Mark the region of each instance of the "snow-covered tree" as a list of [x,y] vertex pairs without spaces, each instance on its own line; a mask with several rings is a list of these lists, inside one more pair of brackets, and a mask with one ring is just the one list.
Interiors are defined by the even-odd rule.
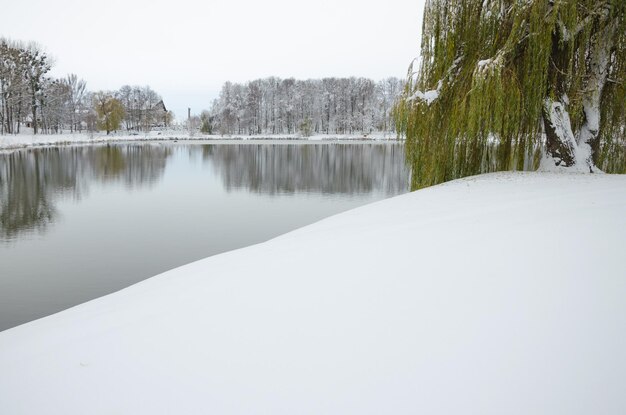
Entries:
[[403,98],[395,110],[397,123],[407,140],[407,156],[413,168],[413,188],[419,188],[455,178],[495,170],[534,169],[541,163],[582,171],[625,172],[626,32],[626,0],[426,0],[420,63],[416,73],[411,67]]
[[11,133],[19,132],[20,125],[27,117],[31,118],[32,127],[35,134],[39,132],[40,116],[39,110],[43,94],[43,88],[48,79],[44,76],[51,68],[49,59],[39,46],[33,43],[27,45],[16,41],[0,38],[0,133],[6,132]]
[[212,117],[210,112],[206,110],[205,110],[201,112],[200,117],[200,132],[204,134],[212,134],[213,132],[213,117]]
[[393,77],[377,83],[369,79],[361,78],[334,78],[299,80],[293,78],[283,79],[273,77],[251,81],[245,84],[227,82],[223,85],[219,99],[215,102],[211,112],[217,130],[224,134],[290,134],[299,133],[305,135],[316,134],[347,134],[360,133],[365,134],[375,131],[394,131],[394,126],[390,109],[400,93],[402,81]]
[[31,43],[28,47],[21,50],[21,60],[22,68],[27,87],[27,89],[30,99],[30,108],[32,116],[34,134],[38,134],[38,125],[39,123],[37,110],[40,106],[43,91],[43,87],[45,80],[44,76],[51,68],[47,55],[41,51],[39,47]]
[[86,84],[84,80],[80,79],[74,74],[70,74],[62,81],[67,87],[68,95],[68,99],[67,103],[69,107],[69,118],[70,132],[82,130],[82,115],[84,114],[86,106],[85,104]]
[[115,94],[123,105],[125,110],[124,125],[127,130],[140,130],[147,131],[153,126],[157,124],[167,125],[169,123],[167,114],[163,115],[162,109],[158,105],[162,100],[161,96],[148,86],[143,87],[125,85]]

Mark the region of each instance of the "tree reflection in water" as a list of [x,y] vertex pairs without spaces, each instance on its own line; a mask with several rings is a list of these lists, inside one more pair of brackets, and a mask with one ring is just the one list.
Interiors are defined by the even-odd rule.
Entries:
[[69,197],[79,201],[88,188],[89,184],[94,181],[107,182],[120,181],[130,188],[153,184],[162,176],[171,148],[163,146],[145,145],[106,145],[102,146],[89,146],[45,148],[17,151],[0,155],[0,236],[5,239],[13,239],[18,233],[36,230],[42,231],[58,217],[55,204],[58,199]]
[[389,196],[406,192],[409,186],[410,173],[404,162],[404,148],[402,144],[294,144],[254,144],[203,146],[203,158],[210,162],[228,190],[245,189],[252,192],[268,194],[309,192],[310,193],[329,193],[356,194],[379,192]]
[[9,241],[22,232],[43,231],[59,217],[55,205],[58,200],[69,197],[79,201],[89,190],[90,184],[114,182],[130,189],[155,185],[163,176],[168,159],[174,153],[194,158],[199,156],[214,169],[227,190],[243,190],[270,195],[304,193],[345,194],[363,194],[376,192],[389,196],[406,192],[409,186],[410,174],[404,162],[404,145],[367,143],[355,144],[216,144],[197,145],[145,144],[138,143],[92,146],[74,146],[23,150],[0,155],[0,237]]

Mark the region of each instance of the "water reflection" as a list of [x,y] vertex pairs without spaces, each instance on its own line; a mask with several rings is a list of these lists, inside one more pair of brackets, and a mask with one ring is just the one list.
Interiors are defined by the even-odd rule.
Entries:
[[377,191],[389,195],[401,193],[408,189],[409,172],[404,162],[404,153],[402,144],[374,144],[336,145],[322,144],[308,145],[278,144],[276,145],[249,145],[205,146],[203,152],[204,159],[210,162],[223,181],[224,185],[227,189],[244,189],[258,193],[272,194],[281,193],[311,192],[353,194]]
[[349,144],[325,143],[258,145],[252,142],[221,144],[145,143],[31,149],[0,155],[0,331],[110,293],[175,267],[209,256],[259,243],[332,215],[409,190],[409,177],[401,145],[361,143]]
[[309,193],[362,194],[377,192],[387,195],[402,193],[409,188],[409,174],[404,162],[403,146],[399,144],[213,144],[202,145],[118,144],[114,145],[59,147],[24,150],[0,155],[0,237],[9,241],[22,232],[43,231],[58,218],[57,201],[69,197],[77,201],[87,194],[92,183],[110,183],[121,184],[128,189],[153,186],[161,179],[171,154],[185,155],[191,159],[199,157],[217,174],[227,190],[242,189],[251,192],[271,195],[304,192]]
[[88,146],[34,149],[14,152],[0,155],[0,236],[9,240],[22,231],[45,230],[48,225],[54,222],[58,215],[55,204],[60,198],[70,197],[79,201],[91,182],[97,180],[101,182],[122,182],[129,188],[154,184],[162,175],[171,149],[163,146],[143,145],[104,146]]
[[172,149],[168,146],[154,145],[128,145],[123,147],[117,146],[107,146],[105,151],[98,152],[98,164],[95,169],[98,178],[104,181],[121,181],[128,188],[152,186],[162,177],[169,157],[172,153]]

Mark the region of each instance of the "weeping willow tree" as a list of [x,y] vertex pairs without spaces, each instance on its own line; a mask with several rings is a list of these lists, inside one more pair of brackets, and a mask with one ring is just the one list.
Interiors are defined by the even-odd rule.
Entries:
[[626,172],[626,0],[426,0],[419,68],[410,67],[408,80],[403,94],[395,108],[397,129],[406,136],[407,158],[413,170],[412,188],[420,188],[456,178],[490,171],[535,169],[542,165],[588,172]]

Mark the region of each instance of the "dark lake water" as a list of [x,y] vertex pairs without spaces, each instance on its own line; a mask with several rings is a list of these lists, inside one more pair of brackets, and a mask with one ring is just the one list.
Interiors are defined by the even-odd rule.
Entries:
[[138,143],[30,149],[0,154],[0,331],[115,291],[170,269],[211,255],[260,242],[342,211],[409,191],[409,170],[405,167],[403,145],[396,143],[247,143],[210,144]]

